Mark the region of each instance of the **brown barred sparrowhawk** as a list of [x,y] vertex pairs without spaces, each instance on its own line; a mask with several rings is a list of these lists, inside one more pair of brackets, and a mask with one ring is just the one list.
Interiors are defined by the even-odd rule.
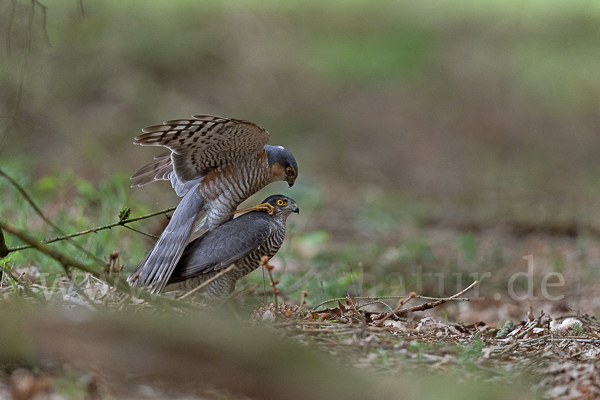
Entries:
[[143,128],[143,134],[136,137],[134,143],[146,146],[164,146],[171,150],[156,157],[154,162],[143,167],[131,177],[135,180],[132,186],[139,186],[158,180],[169,180],[178,195],[183,197],[154,247],[127,280],[132,284],[149,287],[153,292],[159,292],[164,288],[190,239],[196,225],[203,232],[211,230],[230,220],[233,212],[239,204],[271,182],[286,181],[291,188],[298,174],[297,164],[291,152],[280,146],[267,146],[270,134],[256,124],[243,120],[222,118],[211,116],[196,115],[189,119],[172,120],[159,125]]
[[270,258],[277,253],[283,242],[286,229],[286,219],[292,212],[298,213],[299,209],[294,200],[282,195],[271,195],[261,204],[242,211],[252,211],[221,225],[189,243],[166,284],[178,283],[181,289],[191,289],[211,278],[222,270],[234,264],[235,268],[229,272],[209,283],[204,289],[211,299],[222,299],[226,297],[234,290],[236,281],[258,268],[263,256]]

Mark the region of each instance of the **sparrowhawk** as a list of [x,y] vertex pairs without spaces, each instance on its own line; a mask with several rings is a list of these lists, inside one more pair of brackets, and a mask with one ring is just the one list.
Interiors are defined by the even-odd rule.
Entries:
[[135,180],[132,186],[141,186],[157,180],[169,180],[178,195],[183,197],[167,226],[152,249],[127,280],[132,284],[149,287],[154,292],[161,291],[171,275],[196,226],[203,232],[214,229],[232,218],[232,213],[239,204],[271,182],[286,181],[291,188],[298,176],[298,166],[291,152],[283,147],[266,145],[270,135],[266,130],[249,121],[197,115],[189,119],[167,121],[160,125],[143,128],[143,134],[136,137],[134,143],[145,146],[164,146],[171,150],[156,157],[154,162],[143,167],[131,177]]
[[232,264],[236,267],[229,272],[209,283],[205,290],[211,299],[223,299],[233,291],[237,280],[257,269],[263,256],[270,258],[277,253],[283,243],[286,227],[286,219],[292,212],[298,213],[299,209],[294,200],[282,195],[273,195],[265,199],[263,203],[246,210],[238,211],[252,211],[221,225],[189,243],[166,284],[180,283],[180,288],[189,289],[198,286]]

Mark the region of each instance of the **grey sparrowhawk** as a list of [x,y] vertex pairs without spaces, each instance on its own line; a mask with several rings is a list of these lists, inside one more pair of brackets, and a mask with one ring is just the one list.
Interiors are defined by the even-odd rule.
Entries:
[[223,224],[189,243],[169,279],[167,284],[180,283],[180,289],[193,288],[204,282],[232,264],[236,267],[229,272],[209,283],[205,289],[211,299],[223,299],[234,290],[236,281],[259,267],[262,257],[266,256],[270,259],[280,248],[283,242],[285,234],[287,217],[293,212],[298,213],[299,209],[294,200],[282,195],[271,195],[263,203],[246,210],[239,211],[251,211]]

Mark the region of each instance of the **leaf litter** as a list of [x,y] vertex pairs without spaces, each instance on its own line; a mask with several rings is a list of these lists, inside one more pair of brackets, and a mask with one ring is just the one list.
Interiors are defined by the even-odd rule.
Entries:
[[[413,293],[399,301],[395,310],[375,298],[366,302],[349,295],[343,300],[337,299],[334,306],[323,309],[324,303],[312,308],[307,307],[304,292],[300,303],[290,301],[267,304],[240,318],[243,324],[245,320],[268,325],[293,341],[327,353],[356,368],[369,369],[385,374],[418,374],[422,371],[454,374],[462,381],[477,380],[505,384],[520,384],[529,395],[549,399],[591,399],[600,397],[600,324],[594,317],[586,315],[568,315],[552,317],[541,310],[530,309],[523,321],[508,321],[501,327],[489,325],[483,321],[468,323],[442,321],[429,316],[419,315],[421,311],[432,309],[448,301],[465,301],[464,294],[477,282],[453,296],[412,305],[420,297]],[[85,309],[90,312],[105,310],[116,312],[156,312],[154,305],[129,294],[121,292],[89,274],[85,274],[74,284],[72,279],[60,278],[50,286],[41,284],[33,266],[15,276],[5,272],[0,283],[0,298],[9,301],[17,298],[52,303],[69,310]],[[19,368],[0,374],[0,398],[31,398],[49,391],[48,376]],[[121,269],[113,254],[107,272],[120,273]],[[144,396],[149,398],[165,396],[160,390],[156,396]],[[196,297],[189,300],[203,306]],[[276,280],[271,285],[277,294]]]

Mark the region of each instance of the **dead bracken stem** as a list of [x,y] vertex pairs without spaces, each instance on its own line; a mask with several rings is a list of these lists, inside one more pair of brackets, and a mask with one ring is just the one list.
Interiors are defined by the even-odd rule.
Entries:
[[307,291],[302,291],[301,294],[301,298],[300,305],[298,309],[298,311],[302,309],[306,303],[306,297],[308,296]]
[[273,288],[274,300],[274,306],[275,310],[274,315],[277,320],[278,312],[278,296],[279,290],[276,286],[280,281],[273,278],[272,271],[275,266],[268,264],[269,259],[267,256],[263,256],[260,262],[260,266],[267,270],[271,283],[271,287]]
[[119,259],[119,252],[116,251],[109,255],[109,260],[105,259],[104,272],[105,274],[109,276],[114,273],[119,274],[121,274],[124,267],[124,264],[120,264],[118,263]]

